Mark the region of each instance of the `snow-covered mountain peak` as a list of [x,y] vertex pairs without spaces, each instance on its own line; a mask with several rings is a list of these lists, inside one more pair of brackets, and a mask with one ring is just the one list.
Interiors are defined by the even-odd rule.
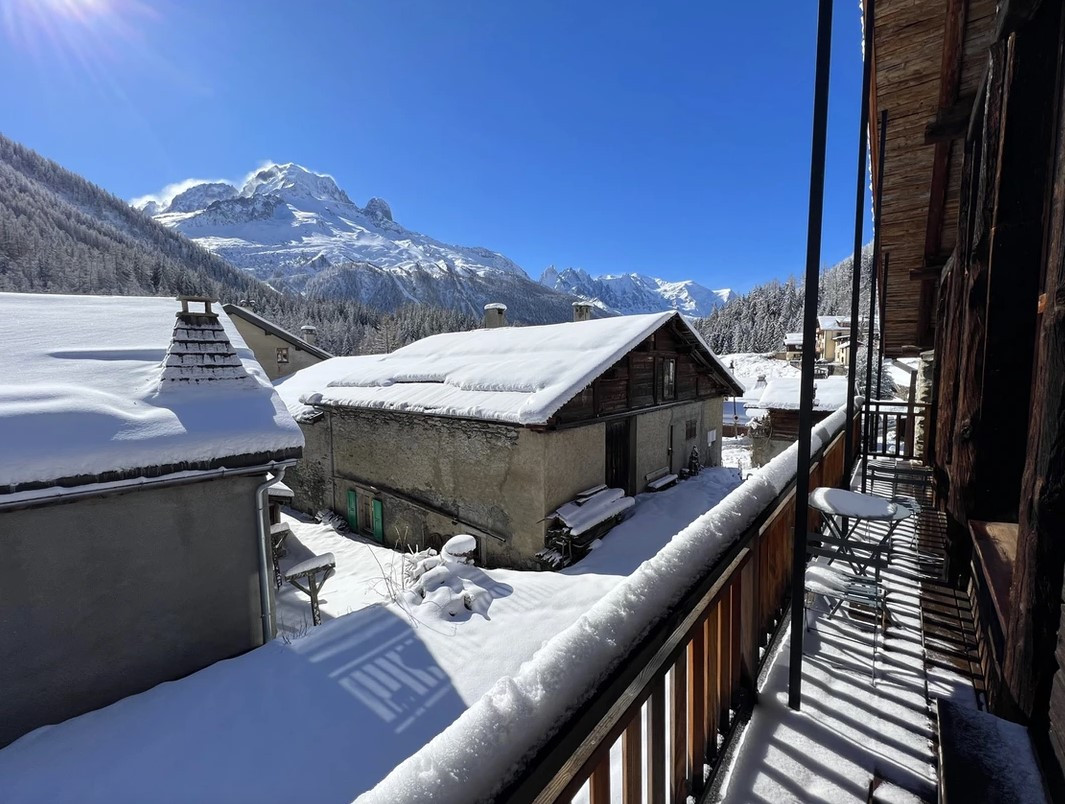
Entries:
[[369,217],[374,220],[379,222],[386,221],[393,222],[392,211],[390,205],[383,199],[376,197],[372,197],[367,203],[363,211]]
[[551,265],[540,277],[540,282],[550,288],[581,297],[608,313],[631,314],[675,309],[689,315],[704,317],[731,298],[731,290],[711,290],[691,280],[670,281],[637,273],[611,274],[593,277],[585,270],[571,267],[560,271]]
[[714,292],[692,282],[670,282],[634,273],[596,279],[580,268],[548,269],[537,283],[508,257],[484,247],[454,245],[408,229],[395,220],[390,205],[381,197],[372,197],[360,208],[330,176],[290,162],[268,164],[247,175],[243,182],[186,180],[136,202],[137,208],[276,288],[329,297],[354,298],[381,309],[393,309],[414,302],[466,310],[479,317],[486,302],[506,302],[516,321],[546,323],[571,319],[574,296],[587,299],[607,313],[646,313],[675,309],[690,315],[703,316],[722,302]]
[[174,196],[165,210],[166,212],[181,213],[193,212],[205,208],[215,201],[235,198],[238,194],[237,188],[227,182],[208,182],[194,185]]
[[294,163],[267,165],[249,176],[240,191],[240,195],[244,197],[269,194],[279,196],[288,202],[311,198],[323,201],[333,201],[346,204],[353,204],[344,191],[340,189],[333,178],[325,174],[320,174]]

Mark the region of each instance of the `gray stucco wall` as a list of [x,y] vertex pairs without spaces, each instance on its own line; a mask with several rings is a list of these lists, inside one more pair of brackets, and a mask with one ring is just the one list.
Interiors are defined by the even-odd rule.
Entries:
[[[659,469],[668,467],[671,473],[676,473],[686,465],[692,449],[697,445],[702,465],[720,465],[723,398],[717,397],[640,414],[636,418],[637,437],[636,470],[637,489],[643,492],[647,476]],[[690,420],[697,420],[696,438],[686,439],[686,422]],[[707,434],[709,430],[716,430],[716,439],[712,445],[707,446]],[[672,461],[669,454],[669,429],[672,424],[673,430],[672,449]]]
[[254,490],[264,477],[237,477],[167,488],[149,489],[0,514],[0,645],[4,646],[0,674],[0,746],[41,725],[57,723],[261,645],[258,593]]
[[[287,376],[307,367],[321,362],[320,358],[305,351],[285,340],[265,331],[261,328],[237,315],[232,315],[231,319],[271,381],[283,376]],[[277,348],[288,348],[289,362],[281,364],[277,362]]]
[[580,492],[603,483],[605,476],[605,423],[597,422],[585,426],[546,432],[539,435],[545,445],[544,467],[545,510],[541,516],[553,511],[563,504],[572,500]]

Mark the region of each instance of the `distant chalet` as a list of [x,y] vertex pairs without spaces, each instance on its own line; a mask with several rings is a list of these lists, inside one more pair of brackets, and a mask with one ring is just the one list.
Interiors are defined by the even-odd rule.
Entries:
[[252,349],[256,359],[271,381],[290,375],[309,366],[314,365],[333,356],[316,345],[317,329],[310,325],[301,326],[301,336],[297,336],[244,306],[225,304],[223,308],[247,345]]
[[[701,465],[719,464],[723,397],[742,394],[741,388],[689,323],[677,312],[599,319],[530,327],[505,327],[505,307],[488,305],[485,329],[429,337],[386,355],[334,358],[282,380],[277,388],[304,431],[308,444],[305,458],[289,477],[299,507],[311,512],[330,508],[346,516],[351,528],[391,545],[436,546],[455,532],[477,536],[482,561],[496,565],[530,566],[536,552],[544,547],[545,517],[581,492],[603,484],[635,495],[660,476],[681,471],[696,450]],[[574,315],[583,319],[587,311],[577,307]]]
[[231,322],[209,300],[5,294],[0,294],[0,376],[0,438],[4,459],[0,464],[0,584],[4,598],[0,629],[6,659],[0,666],[0,746],[41,725],[58,722],[261,645],[270,615],[260,607],[257,493],[273,472],[302,455],[302,435]]
[[[752,439],[752,463],[756,466],[763,466],[798,439],[801,377],[776,377],[769,380],[757,401],[745,404],[752,425],[750,431]],[[811,422],[818,423],[846,404],[848,381],[846,376],[833,376],[815,380]]]

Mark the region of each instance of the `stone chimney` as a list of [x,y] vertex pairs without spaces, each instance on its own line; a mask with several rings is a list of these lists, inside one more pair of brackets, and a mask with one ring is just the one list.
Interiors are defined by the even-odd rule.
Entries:
[[484,324],[485,328],[496,328],[506,326],[505,315],[507,308],[505,304],[499,303],[489,303],[484,306]]
[[[181,304],[181,311],[177,312],[172,339],[162,365],[162,382],[164,386],[174,383],[194,384],[226,381],[236,384],[253,382],[252,378],[248,375],[227,336],[217,314],[212,309],[213,300],[207,297],[189,296],[180,296],[176,298]],[[190,311],[189,304],[203,304],[203,311]]]
[[311,325],[303,325],[300,329],[302,339],[312,345],[316,345],[317,329]]
[[573,321],[578,322],[591,320],[592,305],[586,301],[576,301],[572,303],[573,311]]

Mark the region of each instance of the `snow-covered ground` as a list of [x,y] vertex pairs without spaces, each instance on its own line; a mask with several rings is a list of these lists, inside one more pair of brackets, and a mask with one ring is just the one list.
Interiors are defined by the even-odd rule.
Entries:
[[639,496],[632,516],[610,532],[582,562],[555,574],[449,566],[458,588],[475,588],[481,600],[477,613],[460,609],[454,614],[405,592],[401,557],[387,549],[301,517],[287,516],[293,530],[283,568],[325,551],[335,554],[337,569],[321,593],[322,627],[311,627],[308,599],[287,585],[278,597],[279,639],[258,650],[56,726],[38,729],[0,752],[0,772],[6,801],[292,801],[311,795],[315,801],[348,801],[368,789],[452,722],[502,678],[513,674],[550,639],[563,631],[739,483],[734,469],[709,469],[667,491]]
[[737,379],[756,379],[760,374],[768,379],[776,377],[800,377],[801,372],[797,365],[791,363],[786,360],[774,358],[770,354],[760,353],[735,353],[718,356],[722,363],[729,368]]
[[[724,425],[748,425],[750,418],[746,405],[757,403],[766,387],[766,383],[773,378],[791,378],[801,376],[799,369],[785,360],[777,359],[768,354],[754,353],[733,353],[719,356],[721,363],[730,370],[734,377],[745,389],[744,396],[726,398],[724,405],[723,420]],[[725,465],[733,465],[725,460]]]
[[919,367],[920,362],[919,358],[903,358],[899,359],[887,359],[884,364],[886,373],[891,377],[897,388],[896,399],[908,400],[911,378],[912,374],[911,370],[916,371]]
[[752,441],[749,435],[733,437],[723,437],[722,442],[722,465],[726,467],[735,467],[744,478],[752,467]]

